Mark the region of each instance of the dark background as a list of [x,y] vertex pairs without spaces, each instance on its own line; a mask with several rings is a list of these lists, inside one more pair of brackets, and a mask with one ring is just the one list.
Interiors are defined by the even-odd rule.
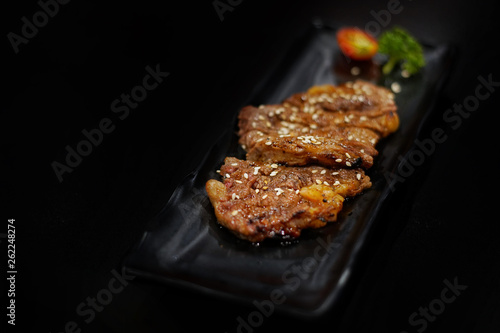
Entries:
[[[4,93],[0,121],[2,212],[1,233],[6,233],[8,218],[16,218],[16,328],[18,332],[63,332],[68,321],[75,321],[83,332],[187,332],[206,330],[213,332],[235,332],[238,316],[245,318],[253,309],[184,290],[134,279],[87,325],[75,311],[78,305],[107,286],[126,253],[140,238],[148,220],[159,211],[182,178],[195,167],[218,134],[209,127],[230,121],[227,107],[241,102],[273,67],[278,57],[316,17],[343,25],[363,26],[374,19],[372,12],[387,9],[387,1],[243,1],[220,20],[210,1],[161,3],[148,1],[102,5],[100,1],[70,1],[15,54],[7,37],[8,32],[20,33],[23,15],[30,19],[41,7],[33,0],[3,10]],[[500,92],[493,93],[456,131],[443,124],[442,114],[474,93],[480,75],[500,82],[497,50],[499,23],[492,1],[401,1],[402,12],[390,18],[389,26],[399,24],[422,40],[434,45],[445,43],[457,48],[450,76],[420,137],[429,137],[433,128],[446,127],[448,138],[396,192],[372,234],[361,265],[341,302],[319,320],[305,321],[279,314],[272,315],[255,331],[298,330],[338,332],[367,331],[416,332],[407,317],[440,296],[446,279],[468,287],[434,321],[429,322],[425,332],[498,332],[500,328],[500,248],[497,209],[496,124]],[[83,137],[81,130],[96,128],[102,118],[111,118],[116,128],[70,173],[65,173],[60,184],[50,164],[54,161],[64,162],[66,144],[74,148]],[[121,121],[110,109],[111,102],[141,83],[148,65],[171,74]],[[6,291],[2,291],[2,309],[6,304]],[[2,259],[2,275],[7,270]]]

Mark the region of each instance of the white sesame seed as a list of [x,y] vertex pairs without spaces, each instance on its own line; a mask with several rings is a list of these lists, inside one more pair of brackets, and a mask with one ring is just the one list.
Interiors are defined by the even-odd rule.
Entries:
[[297,194],[299,194],[300,190],[298,189],[294,192]]
[[345,164],[350,167],[351,165],[352,164],[348,161],[347,160]]
[[270,176],[273,177],[271,176],[276,176],[278,172],[279,171],[275,171],[271,172]]
[[264,144],[267,145],[272,145],[272,142],[270,141],[268,141]]
[[225,174],[226,178],[230,178],[230,175],[227,173]]
[[268,195],[266,194],[261,198],[263,199],[267,198]]
[[334,182],[336,183],[332,184],[335,186],[340,185],[340,182],[338,180]]
[[217,171],[215,172],[220,174],[220,170],[215,170]]
[[285,135],[289,134],[289,130],[287,128],[281,127],[278,132],[280,134]]
[[317,173],[319,171],[317,170],[312,170],[311,173]]
[[361,71],[359,67],[355,66],[353,66],[350,71],[351,75],[355,76],[359,75]]
[[239,163],[233,163],[230,165],[235,166],[239,165],[237,164]]
[[323,184],[329,186],[329,183],[326,181],[324,181]]
[[261,191],[259,189],[255,189],[255,193],[257,194]]
[[239,180],[235,180],[235,182],[240,184],[243,183],[243,182]]
[[234,216],[238,214],[238,212],[239,211],[235,210],[231,212],[231,215]]
[[340,173],[338,172],[332,172],[331,175],[337,175]]
[[256,175],[257,175],[259,170],[261,167],[254,167],[254,170],[253,174]]
[[246,179],[250,178],[249,177],[247,173],[244,173],[244,178]]
[[272,165],[271,163],[271,168],[278,168],[278,165],[274,163]]
[[335,162],[340,163],[342,162],[342,159],[339,158],[335,160]]
[[359,174],[356,174],[356,177],[359,181],[361,178],[361,174],[357,173]]
[[345,153],[346,157],[351,158],[350,154],[349,153]]
[[319,173],[324,174],[326,173],[326,170],[323,170]]
[[322,181],[318,179],[315,180],[318,185],[323,183],[322,182]]
[[391,85],[391,89],[394,93],[398,93],[401,92],[401,85],[397,82],[393,82]]

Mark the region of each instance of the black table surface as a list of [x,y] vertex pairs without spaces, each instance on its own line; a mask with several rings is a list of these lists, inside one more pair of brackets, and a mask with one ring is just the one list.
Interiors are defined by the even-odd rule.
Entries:
[[[95,1],[42,1],[14,5],[4,12],[4,102],[0,117],[1,135],[2,251],[6,251],[1,267],[5,287],[2,291],[3,325],[13,332],[188,332],[206,330],[217,332],[263,332],[281,330],[407,332],[498,332],[500,328],[500,229],[495,211],[497,197],[495,121],[500,93],[499,53],[496,46],[500,26],[493,2],[396,0],[386,1],[254,1],[228,0],[161,4],[151,1],[105,5]],[[202,156],[219,134],[209,130],[214,123],[229,120],[216,113],[243,100],[273,68],[282,53],[308,25],[319,20],[374,29],[401,25],[427,44],[452,44],[456,51],[450,75],[419,138],[423,143],[437,128],[444,129],[447,140],[437,144],[397,187],[371,236],[359,270],[355,271],[341,302],[317,320],[305,321],[279,313],[251,317],[257,307],[238,304],[191,291],[133,278],[121,272],[121,261],[145,230],[148,221],[162,208],[181,179],[197,166]],[[8,296],[7,237],[8,219],[15,219],[15,296]],[[73,167],[62,169],[69,148],[82,150],[88,155],[71,161]],[[9,300],[15,299],[15,326],[8,323]],[[86,135],[93,137],[93,146],[81,144]],[[141,100],[136,103],[126,97],[132,93]]]

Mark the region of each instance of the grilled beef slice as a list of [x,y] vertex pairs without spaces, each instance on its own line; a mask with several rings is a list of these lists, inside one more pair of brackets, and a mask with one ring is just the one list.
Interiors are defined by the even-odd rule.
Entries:
[[255,243],[275,236],[295,238],[299,236],[303,228],[318,228],[336,220],[345,198],[355,196],[371,186],[370,178],[366,175],[362,169],[328,169],[320,166],[290,167],[252,161],[239,160],[233,157],[227,157],[220,171],[223,182],[211,179],[207,182],[206,189],[219,223],[234,233],[239,237]]

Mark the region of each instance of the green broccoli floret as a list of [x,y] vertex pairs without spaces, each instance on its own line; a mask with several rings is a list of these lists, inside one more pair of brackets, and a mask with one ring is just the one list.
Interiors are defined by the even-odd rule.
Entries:
[[425,62],[421,45],[405,30],[400,27],[395,27],[391,30],[385,31],[379,38],[378,42],[379,44],[379,52],[389,56],[389,60],[382,68],[382,72],[386,75],[390,73],[396,65],[401,63],[402,69],[407,71],[410,74],[416,74],[425,64]]

